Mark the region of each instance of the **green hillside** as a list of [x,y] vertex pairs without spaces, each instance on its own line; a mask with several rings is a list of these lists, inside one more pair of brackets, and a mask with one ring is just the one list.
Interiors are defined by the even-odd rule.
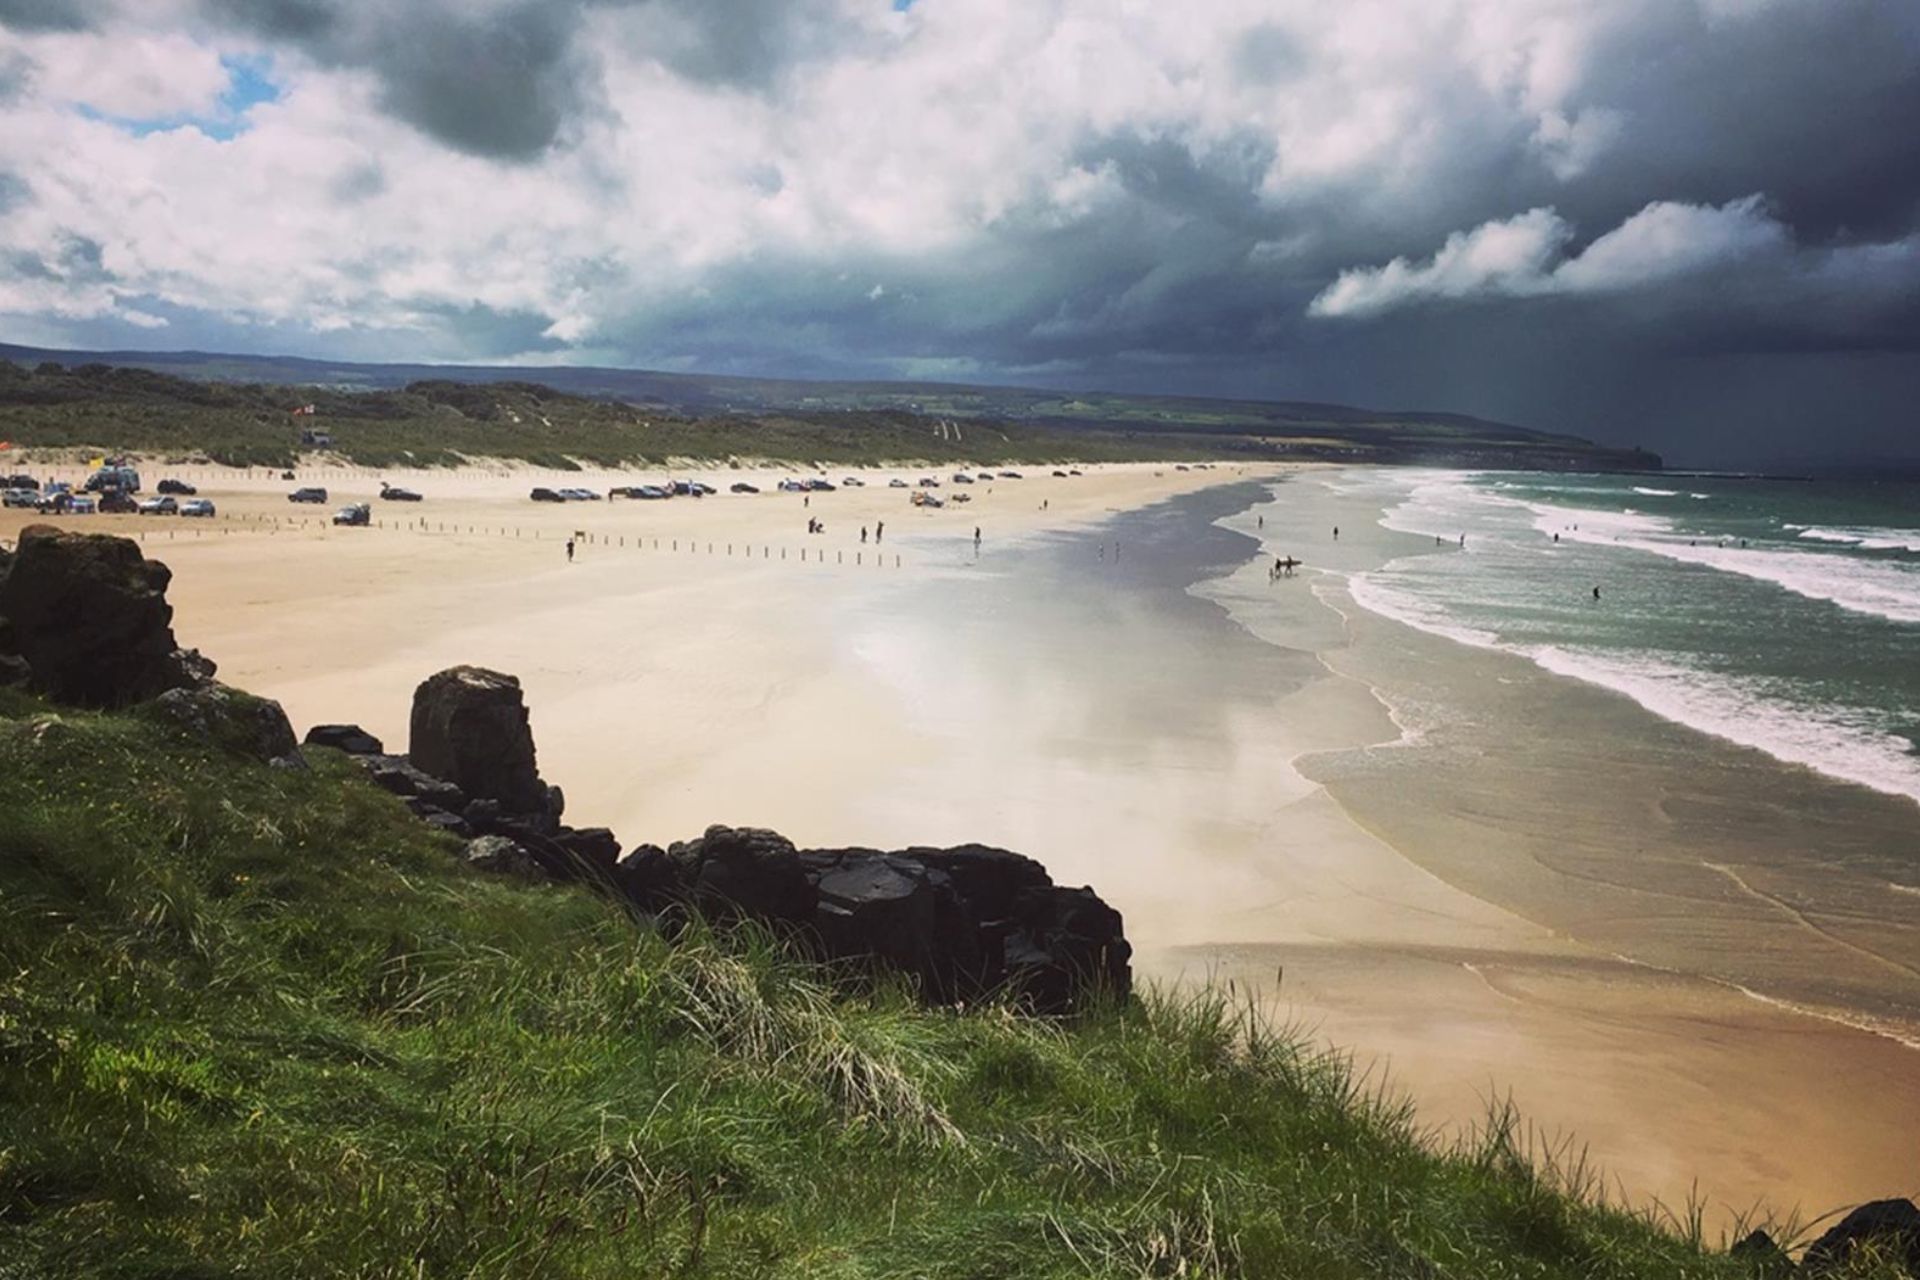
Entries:
[[[988,464],[1230,457],[1426,463],[1508,467],[1644,469],[1660,465],[1656,457],[1455,414],[1381,412],[1334,405],[1232,401],[930,384],[775,381],[603,369],[543,368],[534,384],[525,369],[336,364],[259,357],[140,353],[56,353],[0,345],[0,437],[20,445],[198,453],[223,461],[281,466],[290,460],[301,426],[321,427],[353,460],[376,466],[448,464],[460,455],[521,458],[553,467],[572,457],[601,465],[741,457],[842,464],[916,460]],[[289,417],[290,408],[314,404],[315,419]]]
[[433,833],[344,759],[317,748],[314,772],[289,772],[218,754],[139,716],[76,713],[0,692],[0,1277],[892,1277],[1731,1277],[1750,1273],[1671,1229],[1585,1199],[1588,1185],[1532,1166],[1511,1122],[1455,1151],[1425,1145],[1403,1107],[1302,1037],[1261,1025],[1221,992],[1147,999],[1067,1025],[991,1008],[928,1012],[897,989],[835,995],[828,978],[751,935],[664,940],[578,887],[531,886],[466,870],[451,839]]

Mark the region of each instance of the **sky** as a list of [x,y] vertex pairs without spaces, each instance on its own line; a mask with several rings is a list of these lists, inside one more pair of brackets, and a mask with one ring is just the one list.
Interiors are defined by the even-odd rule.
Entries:
[[42,346],[240,351],[370,360],[588,364],[771,376],[926,379],[1447,409],[1655,449],[1684,464],[1920,458],[1920,3],[1909,0],[580,0],[0,0],[0,340]]

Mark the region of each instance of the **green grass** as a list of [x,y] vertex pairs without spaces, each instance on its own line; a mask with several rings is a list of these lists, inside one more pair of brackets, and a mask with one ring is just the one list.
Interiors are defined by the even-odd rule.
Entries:
[[1304,1038],[1264,1024],[1220,991],[1156,994],[1064,1026],[995,1008],[926,1012],[895,987],[836,996],[820,974],[751,932],[665,941],[581,889],[522,885],[465,871],[453,848],[330,752],[311,774],[269,770],[166,735],[136,717],[75,714],[0,693],[0,1277],[930,1277],[1720,1277],[1746,1274],[1686,1227],[1602,1205],[1578,1165],[1530,1162],[1510,1120],[1445,1151],[1423,1140],[1404,1105]]

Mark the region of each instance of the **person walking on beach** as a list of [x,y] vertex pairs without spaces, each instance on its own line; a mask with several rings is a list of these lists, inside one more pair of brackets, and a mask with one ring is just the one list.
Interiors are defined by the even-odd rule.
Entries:
[[877,545],[881,541],[884,531],[884,521],[876,522],[874,534],[874,541]]
[[867,543],[868,539],[868,530],[867,526],[861,526],[860,539],[863,545]]
[[981,529],[976,526],[974,530],[973,537],[974,546],[977,553],[981,543]]
[[1333,540],[1338,541],[1339,537],[1339,526],[1333,526],[1332,533]]
[[566,556],[569,563],[574,562],[575,552],[575,541],[570,537],[566,542],[565,546]]
[[1260,529],[1264,529],[1264,516],[1262,515],[1257,518],[1257,527]]

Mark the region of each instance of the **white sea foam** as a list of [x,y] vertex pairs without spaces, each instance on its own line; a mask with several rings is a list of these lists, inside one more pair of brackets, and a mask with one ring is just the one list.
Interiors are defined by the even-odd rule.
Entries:
[[1810,527],[1799,527],[1798,537],[1807,540],[1841,544],[1860,549],[1920,552],[1920,530],[1878,527]]
[[1632,492],[1639,494],[1649,496],[1670,497],[1679,496],[1679,492],[1674,490],[1648,487],[1634,486]]

